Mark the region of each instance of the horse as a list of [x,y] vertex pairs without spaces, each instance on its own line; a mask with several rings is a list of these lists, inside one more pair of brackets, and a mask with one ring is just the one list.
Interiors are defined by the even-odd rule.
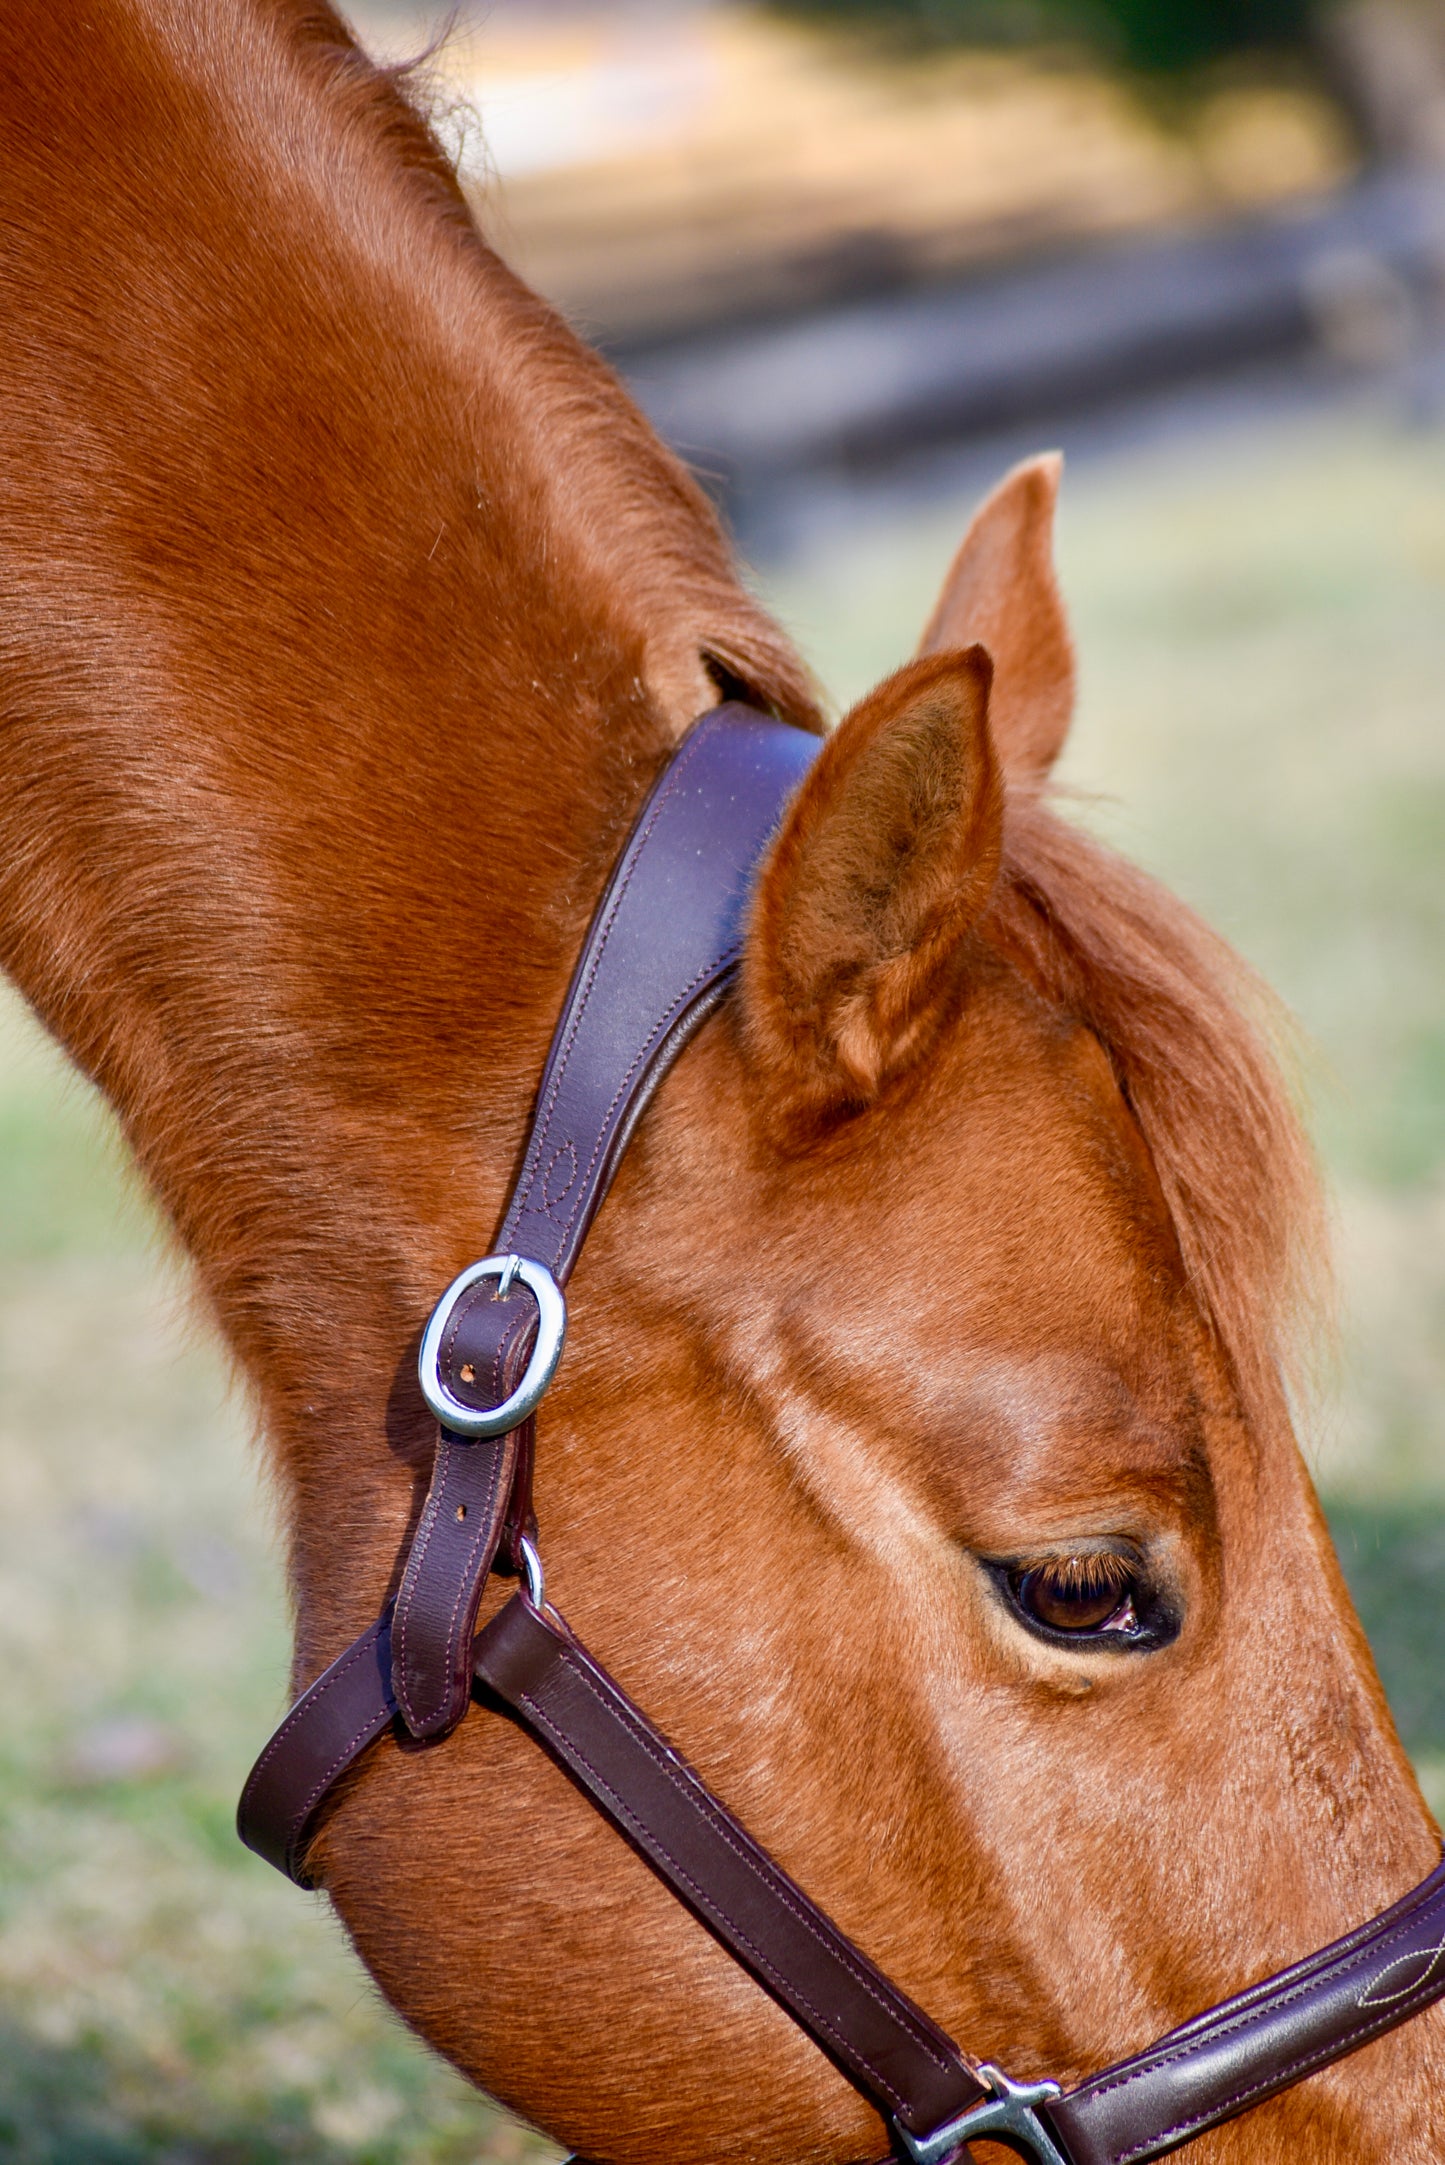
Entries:
[[[679,1058],[641,1123],[572,1284],[572,1336],[537,1438],[536,1502],[555,1599],[706,1779],[812,1896],[953,2035],[1070,2080],[1361,1921],[1427,1872],[1440,1851],[1339,1574],[1291,1425],[1291,1376],[1320,1229],[1315,1176],[1249,975],[1179,902],[1063,816],[1047,787],[1073,706],[1074,655],[1050,554],[1058,464],[1042,459],[1009,475],[969,528],[913,657],[841,719],[786,818],[753,896],[740,982]],[[820,734],[820,699],[784,635],[747,591],[712,508],[603,364],[485,245],[427,124],[321,0],[12,0],[1,21],[0,960],[38,1015],[108,1097],[259,1412],[287,1540],[298,1686],[316,1675],[393,1593],[436,1440],[413,1374],[420,1328],[442,1285],[488,1244],[579,942],[635,809],[696,715],[731,696]],[[599,2162],[856,2165],[887,2148],[878,2117],[515,1728],[477,1708],[440,1747],[372,1752],[345,1781],[308,1859],[380,1990],[433,2047],[526,2120]],[[1211,2165],[1424,2165],[1436,2156],[1445,2031],[1435,2010],[1201,2141]]]

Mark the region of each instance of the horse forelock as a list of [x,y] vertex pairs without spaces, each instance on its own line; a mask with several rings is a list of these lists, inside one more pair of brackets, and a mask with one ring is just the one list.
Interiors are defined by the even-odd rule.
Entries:
[[1246,1414],[1274,1429],[1311,1380],[1312,1363],[1328,1327],[1330,1285],[1324,1208],[1316,1161],[1301,1121],[1294,1084],[1297,1061],[1290,1017],[1251,967],[1170,890],[1029,793],[1011,804],[993,920],[1002,939],[1050,1000],[1074,1016],[1099,1038],[1150,1151],[1196,1298],[1231,1364]]

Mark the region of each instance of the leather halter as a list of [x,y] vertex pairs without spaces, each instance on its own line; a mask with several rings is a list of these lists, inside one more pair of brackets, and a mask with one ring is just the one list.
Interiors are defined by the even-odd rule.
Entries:
[[[1142,2165],[1303,2079],[1445,1997],[1445,1863],[1392,1908],[1283,1973],[1255,1985],[1068,2092],[1049,2080],[1022,2084],[967,2056],[853,1945],[734,1819],[547,1605],[529,1500],[534,1410],[561,1349],[564,1285],[646,1099],[694,1027],[724,996],[736,968],[751,885],[788,800],[817,751],[817,739],[735,704],[699,720],[649,796],[595,916],[553,1039],[520,1175],[499,1231],[498,1253],[454,1282],[435,1314],[423,1345],[422,1390],[443,1417],[431,1482],[393,1606],[316,1680],[288,1714],[249,1776],[237,1816],[242,1840],[298,1883],[309,1886],[305,1856],[324,1804],[343,1772],[398,1723],[416,1739],[444,1737],[475,1700],[525,1727],[726,1949],[789,2013],[886,2119],[900,2158],[924,2165],[965,2157],[970,2139],[997,2140],[1040,2165]],[[475,1637],[480,1597],[492,1569],[525,1576],[526,1584]]]

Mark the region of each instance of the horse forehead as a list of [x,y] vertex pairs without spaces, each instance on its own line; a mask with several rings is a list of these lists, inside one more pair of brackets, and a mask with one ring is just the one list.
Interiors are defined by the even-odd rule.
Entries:
[[1209,1517],[1210,1454],[1203,1406],[1166,1358],[1127,1378],[1091,1347],[1062,1347],[1026,1356],[990,1345],[955,1345],[947,1357],[914,1359],[906,1346],[867,1347],[837,1333],[825,1340],[795,1316],[779,1325],[773,1369],[779,1434],[829,1500],[876,1493],[902,1476],[906,1494],[927,1501],[930,1517],[999,1550],[1026,1528],[1036,1535],[1118,1532],[1121,1519],[1135,1529]]
[[776,1190],[756,1223],[771,1253],[766,1300],[751,1304],[750,1366],[814,1419],[834,1416],[858,1435],[908,1431],[977,1468],[997,1458],[1015,1481],[1059,1481],[1075,1460],[1080,1479],[1095,1483],[1101,1464],[1118,1462],[1146,1481],[1166,1475],[1194,1450],[1200,1405],[1218,1396],[1166,1207],[1148,1152],[1095,1037],[1022,991],[1004,986],[968,1007],[915,1090],[810,1164],[793,1168],[794,1194]]
[[848,1312],[876,1301],[867,1273],[889,1286],[888,1308],[906,1302],[934,1334],[971,1333],[1023,1346],[1132,1335],[1144,1314],[1156,1317],[1176,1305],[1184,1282],[1178,1246],[1154,1165],[1101,1046],[1087,1028],[1045,1009],[1026,989],[1005,981],[966,1006],[908,1099],[871,1117],[848,1158],[812,1174],[804,1217],[818,1234],[814,1283],[827,1284],[830,1303]]

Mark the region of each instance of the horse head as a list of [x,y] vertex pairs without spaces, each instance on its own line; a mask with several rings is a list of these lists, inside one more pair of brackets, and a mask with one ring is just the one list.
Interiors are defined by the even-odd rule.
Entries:
[[[791,806],[755,892],[740,983],[672,1069],[637,1132],[572,1284],[572,1337],[540,1428],[535,1492],[554,1594],[579,1632],[805,1889],[953,2035],[1023,2074],[1077,2078],[1357,1923],[1410,1887],[1439,1853],[1333,1558],[1289,1421],[1289,1348],[1317,1223],[1311,1170],[1242,970],[1180,904],[1057,813],[1046,786],[1072,711],[1073,653],[1050,559],[1056,465],[1011,475],[974,522],[914,659],[842,719]],[[0,534],[8,581],[0,914],[6,967],[114,1102],[262,1408],[289,1537],[303,1681],[394,1591],[431,1450],[413,1360],[430,1302],[489,1238],[582,926],[643,788],[720,681],[816,727],[804,673],[737,580],[709,510],[598,363],[480,245],[422,127],[321,8],[138,0],[72,15],[21,5],[6,22],[6,342]],[[875,2116],[515,1728],[476,1711],[441,1748],[372,1754],[346,1783],[311,1861],[381,1989],[438,2050],[525,2116],[599,2160],[871,2160],[886,2140]],[[1445,2045],[1432,2014],[1204,2140],[1219,2165],[1427,2165]]]

